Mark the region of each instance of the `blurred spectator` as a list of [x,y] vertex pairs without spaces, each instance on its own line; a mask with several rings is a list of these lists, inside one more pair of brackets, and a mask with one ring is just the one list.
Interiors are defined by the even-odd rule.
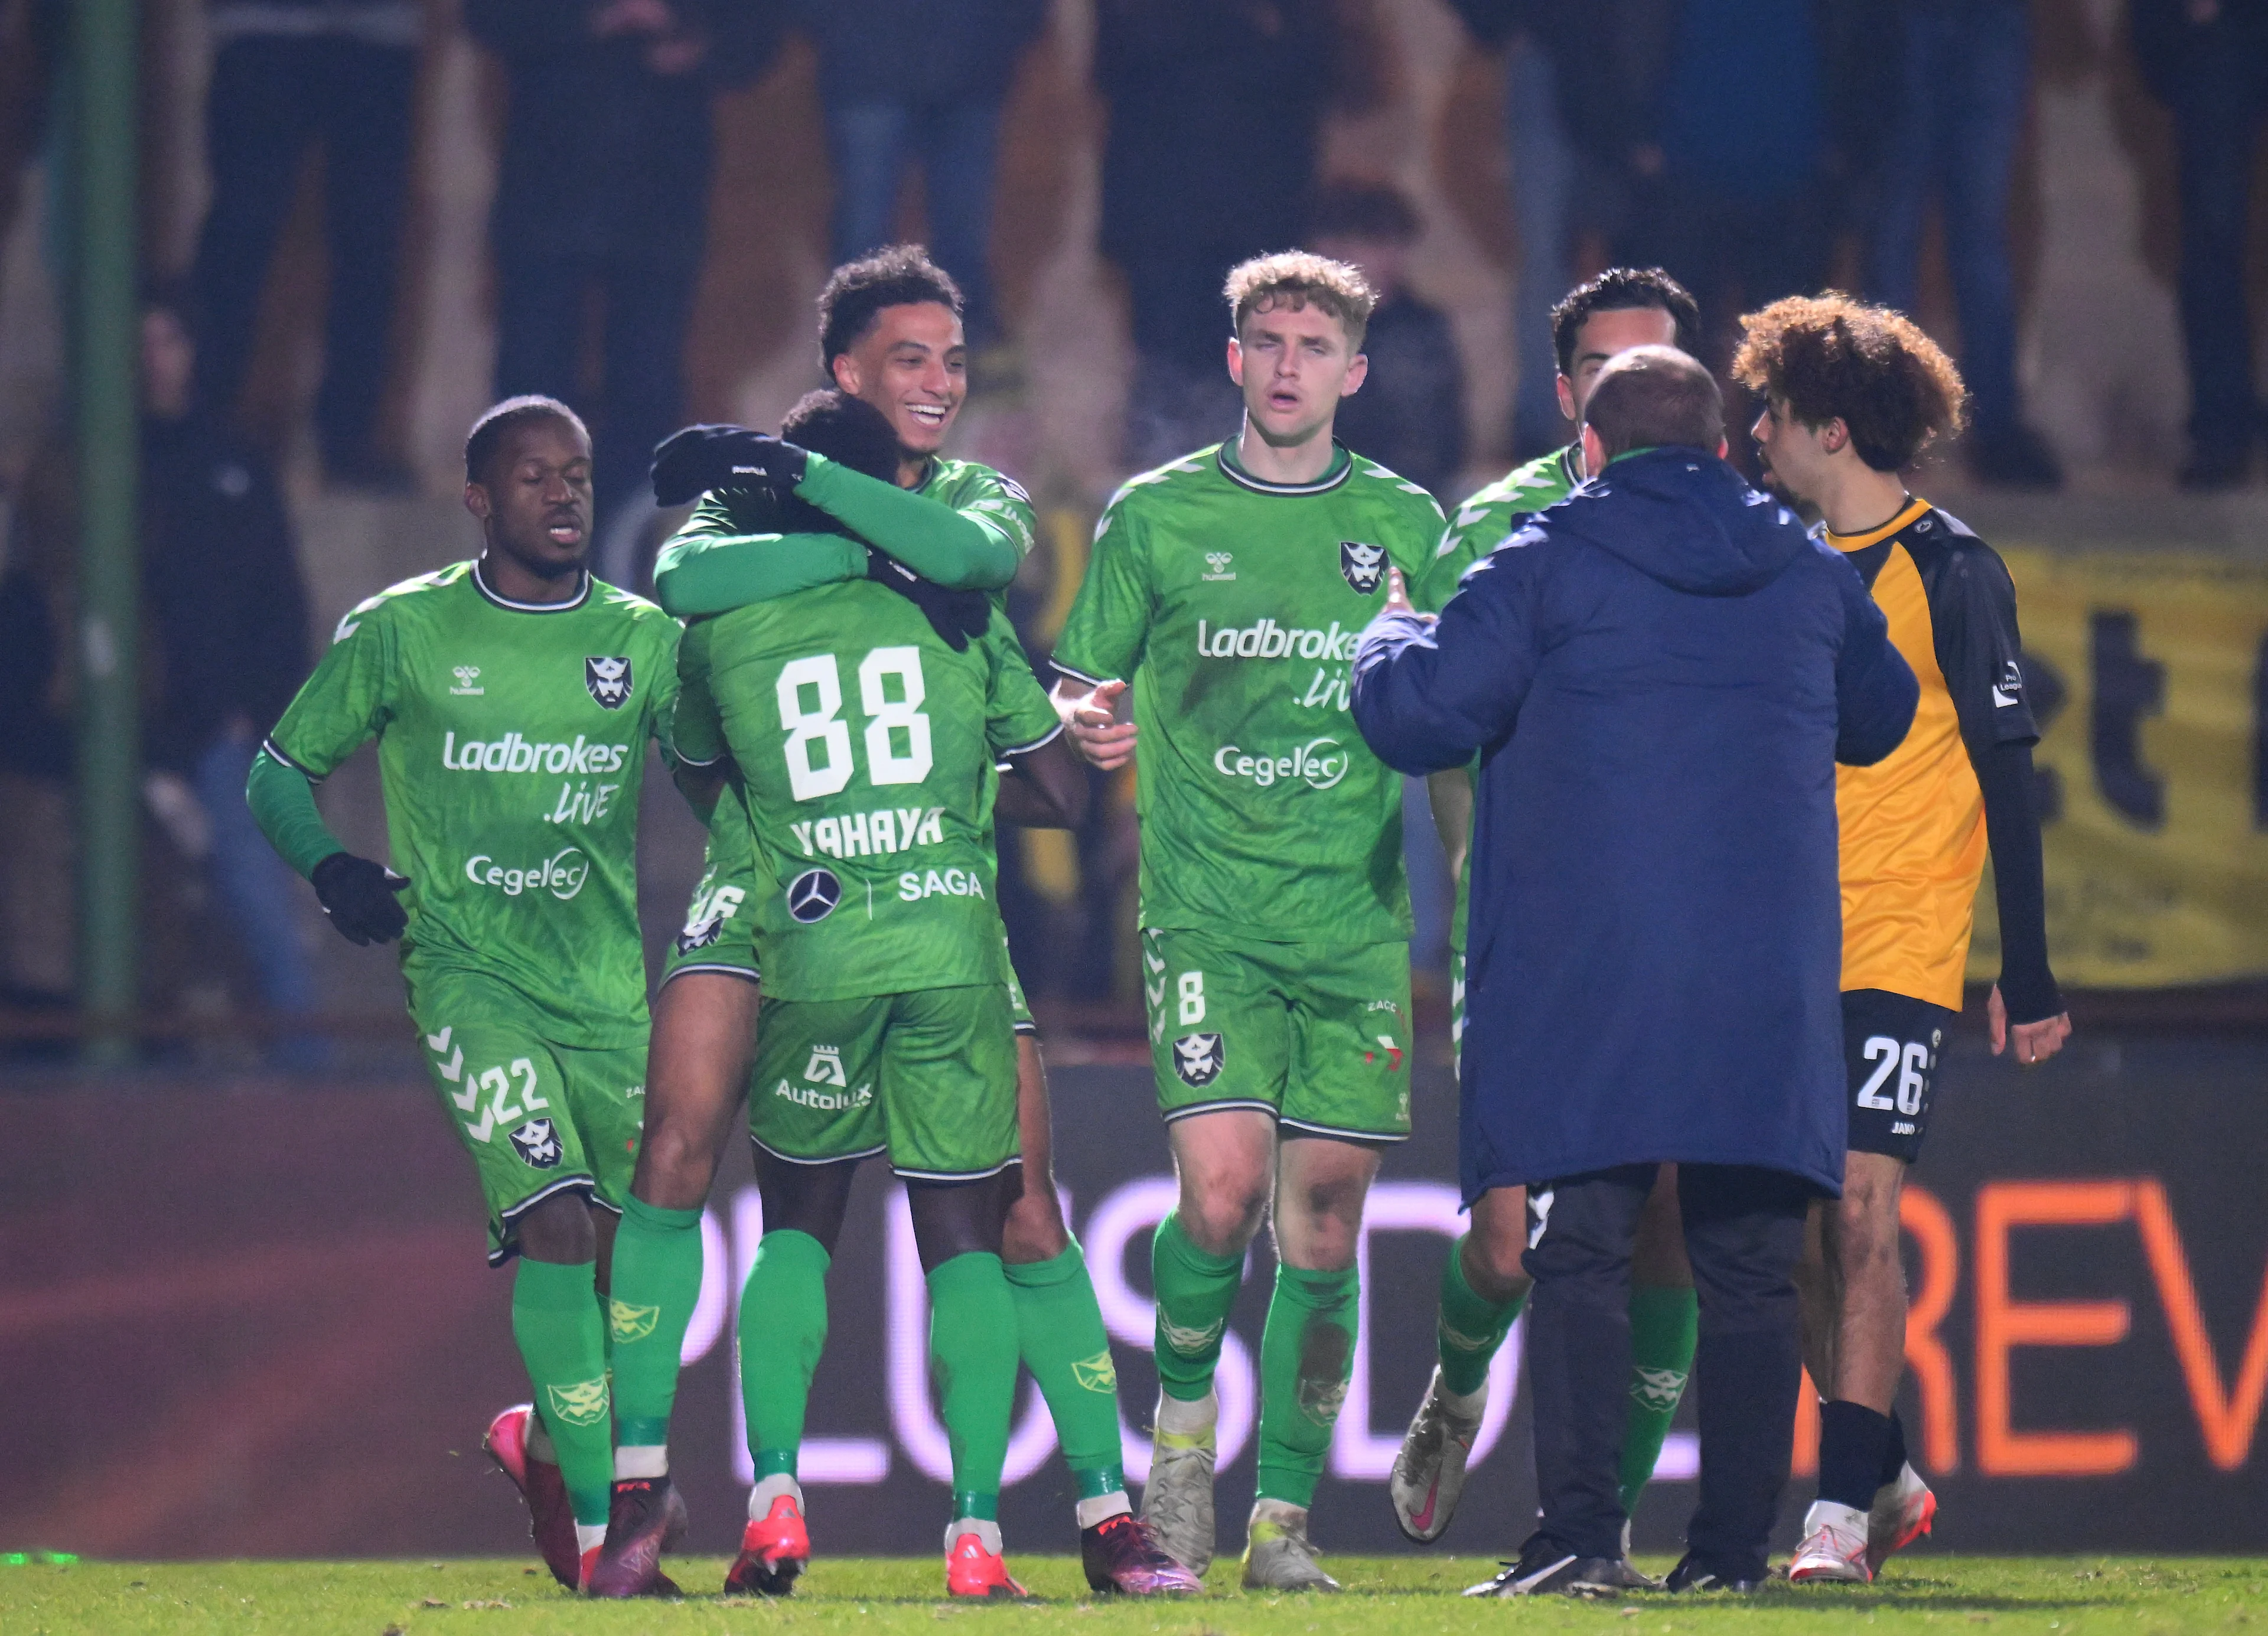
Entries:
[[[214,418],[193,408],[190,390],[197,345],[179,305],[160,301],[144,306],[141,333],[144,409],[142,440],[142,514],[146,648],[144,754],[148,801],[185,858],[204,863],[210,882],[253,964],[266,1008],[284,1015],[312,1013],[317,999],[298,918],[298,881],[258,830],[246,802],[245,780],[260,744],[307,674],[308,605],[288,519],[270,469]],[[313,1068],[323,1054],[313,1040],[285,1038],[276,1054],[285,1066]]]
[[1019,62],[1045,22],[1045,0],[799,0],[802,22],[819,44],[821,90],[836,186],[832,228],[833,259],[838,265],[898,240],[895,225],[900,183],[917,157],[923,170],[930,252],[960,284],[966,301],[965,325],[971,349],[980,353],[1001,339],[1001,325],[989,262],[1000,111]]
[[1721,366],[1738,313],[1786,294],[1815,291],[1822,284],[1859,154],[1883,103],[1869,97],[1881,77],[1882,18],[1869,0],[1611,0],[1591,11],[1595,47],[1574,70],[1593,84],[1562,102],[1577,134],[1629,182],[1631,205],[1616,259],[1634,265],[1660,264],[1697,297],[1710,335],[1710,363]]
[[[243,791],[253,755],[307,672],[308,605],[287,515],[269,465],[192,397],[198,351],[185,303],[167,294],[146,301],[142,318],[141,527],[143,567],[142,723],[145,800],[184,865],[200,868],[251,967],[264,1006],[285,1016],[312,1012],[317,998],[299,931],[296,881],[254,827]],[[0,682],[20,704],[0,746],[0,862],[6,864],[7,986],[18,999],[63,999],[71,989],[74,919],[70,819],[75,673],[66,637],[77,622],[75,467],[61,445],[33,463],[0,582]],[[154,926],[186,895],[159,891],[144,892],[144,938],[171,936]],[[312,1068],[322,1056],[315,1042],[286,1037],[276,1054],[286,1065]]]
[[[762,0],[466,0],[467,27],[504,61],[511,94],[490,230],[497,274],[497,396],[545,394],[575,405],[591,422],[602,549],[612,514],[650,503],[645,483],[653,446],[681,423],[683,341],[703,252],[712,159],[712,95],[761,74],[778,45],[779,10]],[[602,328],[597,388],[585,390],[586,317],[595,300]]]
[[2042,438],[2023,421],[2016,371],[2016,308],[2009,249],[2009,203],[2014,157],[2028,105],[2031,48],[2029,0],[1907,0],[1896,10],[1903,33],[1897,55],[1900,85],[1889,107],[1879,200],[1869,225],[1866,282],[1872,297],[1911,314],[1916,308],[1924,226],[1933,197],[1940,210],[1945,250],[1959,313],[1962,368],[1972,394],[1972,428],[1965,449],[1979,480],[2014,487],[2054,489],[2062,483],[2059,465]]
[[1346,445],[1447,500],[1463,464],[1467,442],[1462,364],[1447,315],[1410,292],[1407,283],[1410,252],[1422,228],[1409,200],[1390,185],[1343,181],[1323,188],[1311,207],[1307,241],[1318,252],[1359,267],[1379,297],[1363,343],[1369,371],[1359,390],[1339,406],[1336,435]]
[[389,490],[407,487],[407,473],[373,446],[387,370],[421,25],[418,0],[210,0],[210,29],[217,50],[207,101],[207,144],[213,192],[196,258],[195,280],[204,319],[196,398],[212,414],[232,415],[253,352],[261,292],[309,145],[323,148],[323,203],[328,263],[324,368],[314,414],[326,473],[333,482]]
[[1103,161],[1101,248],[1125,275],[1137,368],[1129,413],[1128,454],[1138,465],[1155,464],[1236,431],[1240,402],[1225,370],[1230,324],[1221,290],[1227,269],[1247,256],[1290,247],[1300,238],[1300,207],[1314,182],[1320,122],[1331,91],[1338,31],[1336,0],[1098,0],[1094,75],[1110,111]]
[[1557,362],[1550,337],[1550,308],[1574,282],[1575,234],[1586,221],[1601,216],[1601,178],[1572,140],[1561,113],[1565,60],[1598,48],[1586,41],[1587,11],[1543,0],[1451,0],[1481,46],[1508,44],[1505,69],[1505,104],[1511,173],[1510,206],[1517,248],[1513,316],[1518,380],[1513,407],[1513,459],[1521,462],[1565,444],[1568,435],[1556,394]]
[[2214,490],[2242,483],[2248,475],[2253,443],[2263,430],[2245,281],[2249,204],[2258,127],[2268,105],[2268,0],[2133,0],[2130,16],[2133,44],[2146,82],[2172,113],[2177,141],[2182,229],[2179,301],[2191,391],[2191,457],[2180,475],[2185,487]]

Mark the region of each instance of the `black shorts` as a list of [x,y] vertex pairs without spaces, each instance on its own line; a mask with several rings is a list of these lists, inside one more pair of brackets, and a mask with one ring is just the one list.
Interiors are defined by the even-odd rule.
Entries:
[[1851,1151],[1881,1153],[1911,1164],[1918,1159],[1933,1107],[1935,1075],[1942,1048],[1956,1013],[1938,1005],[1881,990],[1859,990],[1842,994],[1846,1065],[1852,1098],[1847,1146]]

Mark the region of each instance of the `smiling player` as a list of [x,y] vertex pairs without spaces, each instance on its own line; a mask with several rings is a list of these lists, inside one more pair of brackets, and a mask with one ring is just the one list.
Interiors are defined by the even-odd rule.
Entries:
[[[967,393],[960,291],[915,247],[898,247],[836,269],[820,298],[821,356],[837,388],[799,404],[784,430],[793,438],[808,411],[811,447],[733,427],[692,428],[665,443],[654,468],[658,498],[707,497],[665,550],[656,578],[673,609],[692,615],[747,608],[789,593],[869,577],[868,542],[941,586],[1004,586],[1033,542],[1035,519],[1022,490],[992,468],[938,453]],[[747,1087],[759,984],[750,920],[770,888],[753,869],[745,815],[730,796],[718,805],[705,876],[658,999],[649,1076],[650,1128],[624,1224],[617,1280],[626,1307],[654,1315],[617,1343],[615,1382],[623,1419],[616,1515],[600,1575],[602,1590],[637,1592],[652,1584],[668,1517],[666,1430],[675,1387],[677,1349],[700,1284],[699,1216],[723,1139]],[[1133,1518],[1123,1485],[1116,1389],[1108,1338],[1083,1255],[1063,1219],[1049,1166],[1049,1092],[1035,1031],[1012,981],[1020,1157],[998,1248],[1013,1301],[1018,1351],[1041,1386],[1079,1492],[1075,1508],[1086,1575],[1094,1589],[1150,1595],[1196,1588]],[[781,1161],[766,1168],[767,1233],[741,1309],[762,1315],[764,1338],[746,1376],[760,1397],[796,1406],[785,1419],[799,1427],[802,1387],[770,1385],[815,1355],[826,1318],[825,1272],[840,1210],[828,1201],[787,1209],[800,1168]],[[784,1594],[812,1552],[791,1436],[755,1452],[759,1478],[728,1590]],[[782,535],[781,491],[822,514],[793,526],[835,532]],[[962,1561],[954,1572],[980,1590],[985,1562]],[[884,580],[931,608],[933,588]],[[976,630],[1005,620],[976,597]],[[776,1418],[752,1411],[750,1427],[761,1434]],[[810,1172],[831,1198],[830,1167]]]
[[[1179,1202],[1155,1233],[1156,1356],[1162,1388],[1144,1514],[1176,1559],[1201,1573],[1214,1554],[1215,1369],[1248,1245],[1271,1211],[1279,1262],[1263,1343],[1258,1488],[1243,1569],[1249,1588],[1333,1590],[1307,1537],[1307,1512],[1351,1372],[1359,1308],[1355,1261],[1364,1202],[1382,1148],[1410,1131],[1408,897],[1402,859],[1401,779],[1373,755],[1347,718],[1348,669],[1357,636],[1383,601],[1389,565],[1410,573],[1433,552],[1443,517],[1426,491],[1334,442],[1337,403],[1362,385],[1372,292],[1351,267],[1294,252],[1246,262],[1229,274],[1227,364],[1246,405],[1241,437],[1130,480],[1101,520],[1093,562],[1055,652],[1057,708],[1097,768],[1138,761],[1143,973],[1158,1094],[1179,1176]],[[1138,726],[1112,721],[1130,680]]]
[[[652,603],[594,580],[585,568],[593,503],[590,438],[572,410],[546,397],[500,402],[476,423],[467,441],[465,505],[482,525],[481,556],[394,586],[354,608],[254,763],[247,799],[271,844],[311,881],[335,926],[357,945],[400,939],[410,1007],[442,1106],[474,1161],[489,1206],[491,1265],[517,1257],[512,1328],[535,1390],[534,1408],[508,1411],[491,1426],[490,1448],[526,1493],[549,1566],[571,1588],[588,1579],[608,1520],[613,1435],[599,1290],[640,1139],[646,1027],[645,980],[635,888],[636,828],[647,740],[663,735],[676,695],[677,624]],[[395,872],[346,851],[323,824],[310,787],[376,736]]]

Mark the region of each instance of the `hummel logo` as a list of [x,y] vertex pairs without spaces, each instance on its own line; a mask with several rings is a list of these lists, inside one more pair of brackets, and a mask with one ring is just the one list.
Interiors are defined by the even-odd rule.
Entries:
[[484,695],[484,689],[474,684],[482,673],[479,666],[460,665],[453,667],[453,673],[458,683],[450,689],[451,694],[459,696]]
[[1230,567],[1233,553],[1224,551],[1207,552],[1205,559],[1211,571],[1201,576],[1202,579],[1208,582],[1234,580],[1236,576]]

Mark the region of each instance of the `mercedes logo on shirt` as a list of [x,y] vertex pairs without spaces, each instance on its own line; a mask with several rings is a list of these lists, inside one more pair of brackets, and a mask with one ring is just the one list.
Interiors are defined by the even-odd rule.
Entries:
[[840,881],[830,870],[815,867],[799,875],[789,884],[785,896],[790,915],[799,924],[811,925],[824,919],[838,905],[842,891]]

